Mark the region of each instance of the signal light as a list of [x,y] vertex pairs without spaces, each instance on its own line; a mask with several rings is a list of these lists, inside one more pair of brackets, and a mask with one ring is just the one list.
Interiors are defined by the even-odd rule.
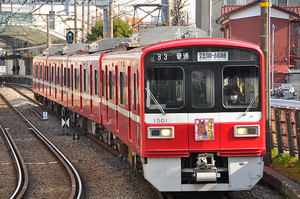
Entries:
[[66,41],[68,44],[72,44],[74,41],[74,33],[72,31],[68,31],[66,37]]

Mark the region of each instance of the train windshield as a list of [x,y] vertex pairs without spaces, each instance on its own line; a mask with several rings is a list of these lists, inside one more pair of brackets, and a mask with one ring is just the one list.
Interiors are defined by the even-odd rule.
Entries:
[[179,108],[183,107],[184,103],[184,78],[183,80],[184,73],[182,68],[176,67],[172,67],[168,68],[147,68],[146,91],[146,104],[147,108],[152,109],[157,109],[164,108],[162,109],[175,108]]
[[192,106],[195,108],[210,108],[214,106],[215,104],[215,99],[214,92],[215,94],[214,88],[215,90],[214,81],[215,83],[214,71],[210,70],[194,70],[191,75],[191,81],[192,87],[191,91],[192,97]]
[[254,66],[244,67],[228,66],[223,69],[223,104],[226,108],[245,107],[251,106],[252,107],[256,107],[258,104],[259,97],[257,97],[259,90],[259,71],[258,67]]

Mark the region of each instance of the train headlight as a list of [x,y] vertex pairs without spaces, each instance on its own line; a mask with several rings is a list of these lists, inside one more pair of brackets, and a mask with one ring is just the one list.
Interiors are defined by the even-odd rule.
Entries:
[[170,138],[174,138],[174,127],[149,127],[148,130],[148,137],[149,139],[153,139]]
[[237,125],[235,126],[234,127],[234,137],[259,137],[260,135],[260,129],[258,125]]

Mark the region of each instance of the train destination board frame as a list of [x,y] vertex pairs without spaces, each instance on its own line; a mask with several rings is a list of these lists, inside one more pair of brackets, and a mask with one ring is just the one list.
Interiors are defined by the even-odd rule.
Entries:
[[169,49],[158,51],[152,52],[147,55],[147,60],[151,63],[174,62],[215,62],[219,61],[223,62],[234,61],[251,61],[258,60],[258,54],[251,50],[239,49],[226,48],[218,47],[212,47],[209,46],[205,47],[195,47],[179,48]]

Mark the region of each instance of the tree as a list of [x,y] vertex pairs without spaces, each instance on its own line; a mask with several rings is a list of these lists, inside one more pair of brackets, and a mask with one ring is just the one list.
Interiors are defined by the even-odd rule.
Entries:
[[[114,32],[113,36],[116,37],[129,37],[133,32],[133,31],[128,22],[125,22],[119,18],[113,20],[113,32]],[[103,37],[103,20],[99,20],[91,29],[91,33],[88,33],[86,37],[85,38],[85,42],[90,43],[99,39],[102,39]]]
[[187,10],[183,10],[188,6],[189,6],[188,0],[172,0],[171,5],[172,14],[173,16],[172,21],[172,25],[178,26],[182,25],[186,25],[187,19]]

